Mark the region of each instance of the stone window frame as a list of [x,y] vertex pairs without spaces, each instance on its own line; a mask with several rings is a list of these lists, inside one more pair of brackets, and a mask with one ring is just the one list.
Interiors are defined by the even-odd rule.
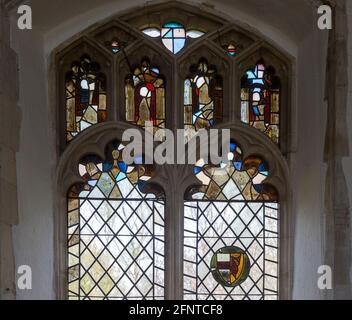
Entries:
[[[243,157],[258,156],[266,160],[270,165],[270,172],[267,181],[278,189],[280,201],[280,245],[279,262],[280,270],[279,293],[280,299],[290,299],[292,292],[293,262],[293,238],[292,197],[289,179],[289,166],[286,157],[290,148],[294,118],[291,106],[294,60],[277,49],[265,39],[257,36],[250,30],[206,12],[185,4],[173,3],[171,8],[165,4],[152,6],[148,9],[159,14],[159,19],[170,19],[170,13],[174,19],[185,23],[180,15],[180,7],[191,16],[199,17],[198,22],[204,27],[205,20],[211,30],[200,39],[193,40],[176,56],[167,50],[163,45],[145,35],[135,27],[144,23],[150,26],[150,15],[137,15],[136,11],[111,18],[89,28],[61,45],[52,52],[50,69],[51,79],[49,89],[56,102],[53,104],[54,126],[56,133],[56,158],[54,215],[55,223],[55,283],[57,298],[67,300],[67,192],[72,185],[83,181],[78,172],[78,163],[86,154],[95,154],[104,158],[104,148],[112,140],[121,139],[124,130],[137,127],[132,124],[124,121],[125,109],[124,79],[129,71],[125,53],[131,66],[140,64],[143,57],[148,57],[153,66],[158,66],[166,80],[166,127],[173,130],[183,127],[183,84],[189,73],[189,69],[192,64],[197,64],[200,58],[206,58],[210,64],[216,66],[218,72],[224,79],[224,100],[223,121],[213,128],[227,128],[231,130],[231,138],[238,142],[244,153]],[[64,78],[73,61],[79,60],[84,53],[89,54],[92,60],[98,62],[107,78],[107,97],[108,117],[106,122],[95,125],[82,132],[70,143],[66,145],[65,92]],[[183,299],[183,284],[180,280],[183,274],[183,224],[183,213],[184,195],[189,186],[200,183],[193,174],[193,167],[188,165],[164,165],[156,168],[157,176],[150,181],[159,184],[166,192],[165,212],[174,213],[166,216],[165,299]],[[247,69],[254,66],[262,58],[266,64],[274,66],[282,84],[281,99],[280,130],[281,140],[279,147],[261,132],[241,122],[240,113],[241,108],[240,89],[241,78]],[[250,44],[234,58],[216,43],[220,37],[227,38],[232,31],[235,39],[244,39]],[[132,39],[132,43],[126,46],[125,51],[113,55],[103,42],[117,34]]]

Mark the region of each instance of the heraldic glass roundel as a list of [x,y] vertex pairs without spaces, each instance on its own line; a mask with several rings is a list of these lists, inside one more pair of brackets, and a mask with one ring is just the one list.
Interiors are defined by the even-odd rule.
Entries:
[[224,286],[229,287],[234,287],[239,285],[244,282],[247,278],[249,274],[250,270],[250,261],[248,255],[241,249],[237,247],[226,247],[217,251],[215,255],[211,258],[211,268],[214,279],[219,283]]

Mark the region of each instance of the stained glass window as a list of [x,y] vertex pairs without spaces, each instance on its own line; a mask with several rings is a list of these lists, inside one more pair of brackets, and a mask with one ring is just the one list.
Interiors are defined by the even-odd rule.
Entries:
[[198,66],[196,68],[192,68],[192,74],[184,83],[184,124],[186,133],[186,137],[188,140],[193,137],[198,130],[204,128],[209,128],[222,121],[223,93],[223,83],[222,78],[218,75],[214,67],[210,67],[205,59],[201,59]]
[[120,45],[118,41],[117,40],[113,40],[111,43],[111,50],[113,54],[117,54],[120,50]]
[[160,29],[156,28],[147,28],[141,31],[143,32],[143,33],[150,37],[155,38],[159,38],[161,36],[161,32]]
[[235,45],[231,43],[230,43],[227,48],[227,51],[229,55],[234,56],[237,54],[237,49]]
[[271,67],[266,68],[263,62],[259,62],[254,69],[250,69],[242,79],[241,101],[241,116],[242,122],[246,123],[266,134],[271,139],[278,144],[280,136],[280,82],[274,71]]
[[70,141],[81,132],[86,129],[95,124],[106,121],[107,114],[106,95],[106,77],[101,73],[99,64],[92,61],[89,56],[84,55],[79,62],[74,62],[71,71],[66,74],[66,109],[67,141]]
[[163,26],[161,34],[163,43],[167,49],[175,54],[182,50],[185,45],[186,41],[186,31],[181,23],[171,22],[167,23]]
[[279,269],[278,265],[279,233],[279,209],[278,198],[276,190],[265,182],[268,175],[268,166],[266,162],[256,157],[249,157],[243,161],[241,149],[235,143],[231,143],[229,163],[218,166],[206,165],[202,159],[197,164],[194,170],[198,179],[202,182],[202,186],[191,189],[186,196],[185,204],[184,233],[184,298],[204,300],[210,299],[221,300],[229,299],[240,300],[278,299],[278,283]]
[[79,171],[85,183],[73,186],[68,195],[68,295],[71,300],[96,300],[109,299],[113,300],[134,299],[164,299],[164,203],[162,191],[157,188],[150,188],[146,184],[153,174],[153,167],[137,165],[127,166],[121,159],[124,146],[114,141],[107,148],[105,161],[101,161],[97,156],[89,156],[83,159],[79,165]]
[[143,127],[146,121],[152,121],[155,128],[165,128],[165,82],[163,78],[160,74],[160,70],[156,67],[152,67],[149,62],[145,60],[141,65],[135,69],[133,75],[129,75],[126,79],[125,84],[126,112],[126,120],[135,124]]
[[204,35],[204,32],[199,30],[193,29],[186,31],[185,27],[181,23],[177,22],[169,22],[162,25],[160,29],[155,27],[149,27],[142,30],[143,33],[150,37],[155,38],[161,38],[162,42],[167,49],[174,54],[178,53],[185,47],[186,43],[187,37],[194,39],[198,38]]

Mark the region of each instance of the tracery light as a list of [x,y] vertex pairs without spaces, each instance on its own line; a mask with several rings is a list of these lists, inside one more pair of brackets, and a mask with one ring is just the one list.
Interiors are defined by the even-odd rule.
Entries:
[[107,116],[106,93],[106,78],[100,71],[100,65],[92,61],[88,55],[84,55],[79,62],[74,62],[72,66],[71,71],[66,74],[66,131],[67,141],[69,142],[81,132],[95,124],[106,121]]
[[160,70],[156,67],[152,67],[148,61],[144,60],[141,65],[135,68],[134,73],[126,77],[125,84],[126,114],[126,120],[137,125],[144,127],[146,121],[152,121],[155,130],[165,128],[165,82],[163,78],[160,74]]
[[274,68],[266,68],[263,62],[259,62],[254,69],[248,70],[242,80],[241,98],[242,102],[241,107],[241,118],[242,122],[246,123],[266,134],[271,139],[278,144],[280,137],[280,82],[273,69]]
[[237,49],[235,45],[231,43],[228,45],[228,46],[227,50],[229,55],[234,56],[237,54]]
[[117,40],[113,40],[111,44],[111,50],[113,54],[117,54],[120,50],[120,45],[118,41]]
[[143,33],[150,37],[155,38],[161,38],[162,42],[167,49],[174,54],[177,54],[185,47],[187,38],[196,39],[202,37],[205,33],[199,30],[194,29],[186,30],[184,26],[181,23],[174,21],[163,24],[160,28],[153,27],[149,27],[142,30]]
[[223,90],[222,78],[217,73],[214,67],[209,67],[208,63],[205,59],[201,59],[196,70],[184,83],[184,124],[186,132],[186,139],[188,140],[193,137],[198,130],[204,128],[209,128],[213,126],[218,122],[221,122],[222,118]]

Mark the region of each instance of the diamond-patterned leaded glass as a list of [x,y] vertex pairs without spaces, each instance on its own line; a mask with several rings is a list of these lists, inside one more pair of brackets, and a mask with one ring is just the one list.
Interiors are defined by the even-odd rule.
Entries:
[[[203,186],[195,188],[191,190],[185,203],[184,260],[184,299],[217,300],[231,299],[236,300],[248,299],[252,300],[267,299],[278,299],[278,281],[279,269],[278,265],[279,235],[279,209],[277,193],[273,187],[263,183],[268,175],[268,168],[266,163],[258,158],[249,158],[243,161],[241,157],[242,153],[239,147],[233,143],[227,166],[223,164],[219,167],[205,165],[203,161],[199,161],[195,169],[196,176],[203,182]],[[224,281],[213,274],[215,268],[225,281],[227,276],[231,284],[231,276],[243,275],[239,273],[241,260],[231,260],[230,257],[220,256],[221,263],[214,264],[214,255],[222,251],[236,253],[233,248],[246,254],[250,263],[249,275],[237,285],[233,278],[233,286],[224,285]]]
[[71,190],[68,197],[68,297],[73,300],[100,299],[164,299],[164,207],[163,194],[156,187],[153,194],[143,192],[152,191],[146,184],[152,174],[152,168],[145,166],[128,166],[121,161],[123,146],[114,141],[107,150],[107,159],[103,163],[97,156],[91,156],[84,158],[79,166],[80,173],[86,183],[74,186]]

